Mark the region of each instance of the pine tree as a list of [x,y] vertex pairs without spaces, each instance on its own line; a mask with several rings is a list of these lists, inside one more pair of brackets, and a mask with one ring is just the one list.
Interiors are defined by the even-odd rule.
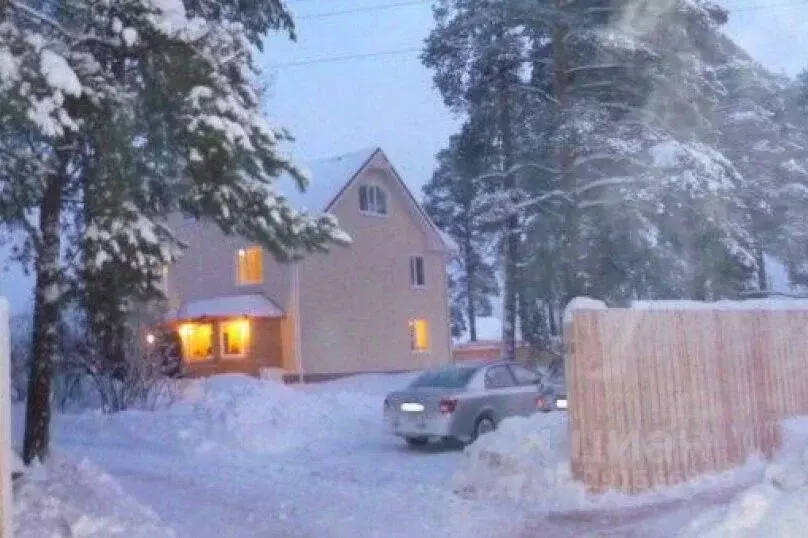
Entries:
[[495,269],[489,255],[493,235],[490,225],[481,213],[478,201],[485,194],[486,184],[478,180],[488,169],[486,161],[491,159],[492,151],[475,125],[467,124],[459,135],[452,137],[448,148],[437,154],[438,166],[431,180],[424,187],[425,209],[436,224],[455,239],[460,248],[459,265],[452,276],[453,287],[452,306],[462,318],[455,321],[455,326],[467,328],[470,340],[477,341],[476,321],[478,317],[490,316],[492,311],[491,298],[498,293]]
[[[124,289],[149,292],[164,266],[175,260],[181,246],[162,222],[163,216],[178,209],[213,221],[227,233],[239,234],[262,244],[280,259],[287,260],[347,239],[332,217],[301,214],[272,192],[272,182],[281,172],[289,172],[304,188],[307,178],[277,149],[288,133],[270,126],[260,115],[260,97],[252,84],[255,71],[251,49],[270,28],[291,26],[289,16],[275,0],[256,2],[243,11],[237,3],[134,0],[46,3],[9,0],[0,5],[0,186],[0,214],[6,223],[27,233],[18,255],[33,264],[36,279],[32,363],[27,404],[24,456],[26,462],[47,457],[52,372],[58,349],[60,307],[70,289],[105,290],[113,271],[126,282]],[[125,300],[107,310],[119,311]]]
[[518,269],[521,264],[519,257],[520,216],[513,203],[519,199],[519,186],[517,182],[515,137],[522,117],[514,90],[520,85],[523,45],[518,32],[514,32],[515,21],[510,3],[499,0],[439,0],[434,9],[436,26],[427,38],[422,60],[427,67],[434,70],[434,80],[446,103],[450,108],[490,127],[491,143],[496,149],[496,162],[492,164],[496,187],[501,233],[500,246],[504,279],[503,302],[503,356],[511,360],[515,357]]

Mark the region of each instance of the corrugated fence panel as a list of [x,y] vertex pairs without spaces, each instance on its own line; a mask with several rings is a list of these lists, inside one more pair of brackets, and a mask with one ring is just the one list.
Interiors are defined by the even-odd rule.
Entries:
[[615,489],[634,493],[660,486],[672,485],[737,466],[756,453],[771,457],[781,444],[780,419],[808,412],[808,313],[799,311],[719,311],[699,310],[665,311],[616,309],[603,311],[577,311],[565,331],[568,353],[567,368],[573,477],[584,482],[591,491]]

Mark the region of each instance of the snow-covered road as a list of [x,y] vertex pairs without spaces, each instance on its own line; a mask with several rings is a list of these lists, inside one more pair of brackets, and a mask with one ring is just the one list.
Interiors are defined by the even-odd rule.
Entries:
[[[110,416],[96,413],[56,415],[54,427],[55,447],[72,461],[87,459],[113,477],[136,502],[150,509],[181,538],[361,537],[522,538],[545,536],[676,536],[688,523],[709,510],[726,506],[744,485],[731,481],[727,488],[686,496],[664,504],[599,510],[586,506],[559,514],[537,509],[537,499],[565,494],[563,485],[536,496],[537,480],[551,471],[557,450],[551,439],[565,420],[564,415],[538,415],[526,422],[513,421],[476,449],[522,450],[527,472],[538,473],[524,482],[522,466],[513,479],[482,469],[468,471],[467,476],[484,495],[473,499],[454,494],[453,474],[470,463],[459,446],[434,445],[415,450],[382,431],[381,410],[384,394],[409,382],[409,376],[365,376],[298,388],[237,376],[224,376],[187,385],[178,401],[166,409],[152,412],[131,411]],[[523,502],[491,495],[504,484],[517,492],[528,486]],[[130,522],[139,513],[130,501],[122,502]],[[74,536],[126,536],[98,532]],[[524,440],[539,435],[525,446]]]
[[[450,479],[462,457],[461,447],[437,445],[415,451],[382,431],[380,415],[383,395],[390,387],[407,382],[406,376],[381,380],[372,376],[367,379],[315,386],[277,397],[261,387],[248,393],[233,383],[206,394],[193,405],[153,413],[131,412],[109,417],[95,414],[61,415],[56,418],[54,438],[57,447],[73,458],[87,458],[117,479],[128,493],[156,512],[181,538],[324,537],[422,537],[516,536],[524,526],[522,511],[514,506],[462,500],[452,494]],[[283,405],[289,406],[270,416],[260,408],[264,400],[268,407]],[[248,449],[223,439],[228,434],[244,442]]]

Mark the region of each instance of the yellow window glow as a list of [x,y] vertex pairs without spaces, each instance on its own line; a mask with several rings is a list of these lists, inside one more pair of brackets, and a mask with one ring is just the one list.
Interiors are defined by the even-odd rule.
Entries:
[[182,343],[184,360],[190,362],[206,360],[212,357],[213,353],[212,344],[213,328],[211,324],[189,323],[184,323],[179,328],[179,332]]
[[237,357],[246,355],[249,343],[250,327],[250,321],[246,320],[235,320],[223,322],[220,327],[221,335],[222,356]]
[[429,347],[428,328],[428,324],[426,320],[422,319],[418,319],[409,321],[409,327],[412,352],[422,352],[427,351]]
[[263,279],[263,257],[261,247],[251,247],[238,250],[236,258],[237,276],[237,283],[241,285],[260,284]]

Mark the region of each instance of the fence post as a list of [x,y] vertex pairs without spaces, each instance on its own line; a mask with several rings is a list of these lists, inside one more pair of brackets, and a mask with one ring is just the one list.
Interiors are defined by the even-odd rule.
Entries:
[[0,296],[0,538],[11,538],[12,529],[11,524],[12,500],[11,479],[12,465],[9,457],[11,453],[10,424],[11,419],[10,408],[10,370],[9,309],[7,300]]

